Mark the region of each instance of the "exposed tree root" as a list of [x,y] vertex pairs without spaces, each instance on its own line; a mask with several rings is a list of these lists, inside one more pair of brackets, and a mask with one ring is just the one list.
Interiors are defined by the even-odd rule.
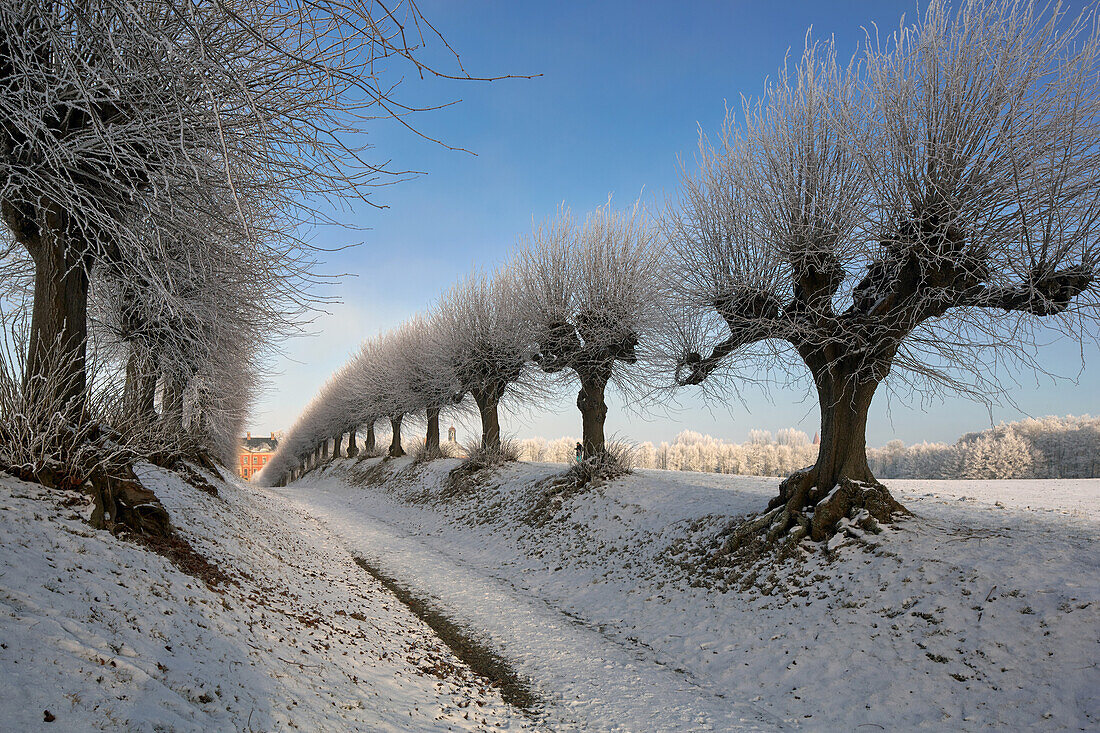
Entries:
[[779,496],[772,500],[767,511],[735,527],[718,552],[718,557],[755,552],[776,545],[794,545],[807,538],[815,542],[826,542],[839,532],[858,539],[882,531],[880,523],[891,523],[896,515],[910,515],[908,511],[894,499],[886,487],[876,482],[863,482],[842,478],[827,493],[817,487],[816,474],[811,467],[795,473],[781,483]]
[[142,484],[129,464],[95,467],[83,489],[93,497],[94,509],[91,521],[93,526],[116,532],[127,530],[136,534],[159,537],[169,536],[173,532],[167,511],[153,492]]
[[[167,511],[153,492],[142,484],[129,463],[117,462],[97,466],[81,481],[81,475],[55,461],[48,461],[39,466],[3,467],[5,471],[25,481],[36,483],[52,489],[81,492],[90,497],[93,511],[88,521],[90,525],[136,543],[167,558],[182,571],[202,581],[213,589],[232,582],[232,578],[191,546],[171,525]],[[194,466],[181,460],[176,460],[171,468],[202,490],[217,495],[217,490]]]
[[21,479],[57,489],[80,491],[89,495],[93,502],[93,512],[89,522],[93,527],[114,532],[129,531],[140,535],[166,536],[172,532],[167,511],[153,492],[142,485],[128,463],[116,463],[96,466],[84,477],[56,462],[47,462],[35,467],[22,466],[8,470]]
[[210,454],[203,450],[195,450],[183,454],[179,452],[169,452],[155,453],[148,457],[149,462],[160,467],[177,473],[188,483],[202,491],[214,496],[218,495],[217,487],[205,477],[198,468],[204,469],[216,477],[221,477],[219,466]]

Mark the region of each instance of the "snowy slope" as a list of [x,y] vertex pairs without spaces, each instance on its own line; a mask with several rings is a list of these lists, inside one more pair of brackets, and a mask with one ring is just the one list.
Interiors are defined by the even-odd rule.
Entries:
[[361,569],[319,526],[278,498],[241,484],[220,484],[220,498],[205,495],[168,473],[147,465],[139,472],[152,484],[189,541],[236,581],[219,592],[181,571],[164,558],[83,524],[78,495],[65,495],[7,477],[0,479],[0,730],[135,730],[180,731],[247,730],[415,730],[516,729],[529,726],[524,716],[502,702],[497,691],[455,659],[430,630]]
[[552,700],[546,717],[553,726],[614,730],[784,728],[868,730],[1018,728],[1092,730],[1100,728],[1100,480],[1022,481],[889,481],[916,516],[894,526],[871,548],[854,542],[788,560],[777,572],[706,578],[691,568],[691,548],[704,544],[737,516],[761,510],[776,490],[776,479],[646,470],[567,500],[549,515],[528,516],[539,497],[537,481],[563,468],[552,464],[512,464],[477,490],[451,495],[444,482],[453,460],[416,468],[401,460],[387,462],[385,483],[361,485],[346,460],[277,492],[325,521],[353,553],[360,553],[485,635]]

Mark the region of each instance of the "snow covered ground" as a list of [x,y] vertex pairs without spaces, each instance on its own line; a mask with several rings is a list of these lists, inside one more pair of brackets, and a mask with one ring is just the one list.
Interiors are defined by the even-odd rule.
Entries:
[[1100,480],[1020,481],[888,481],[915,516],[893,526],[871,547],[850,540],[832,550],[793,556],[778,568],[758,567],[751,573],[697,570],[697,553],[737,516],[761,510],[776,490],[777,479],[645,470],[585,493],[549,503],[538,482],[564,468],[554,464],[512,464],[474,488],[448,490],[446,476],[454,460],[415,467],[405,458],[370,469],[376,459],[358,464],[343,460],[275,493],[322,520],[352,554],[362,556],[417,594],[481,633],[522,671],[546,700],[545,720],[553,729],[650,730],[810,729],[858,730],[1019,728],[1097,730],[1100,718]]
[[428,627],[354,563],[350,554],[317,523],[269,492],[236,483],[220,485],[220,498],[203,494],[167,472],[148,466],[140,472],[155,489],[190,543],[235,580],[219,592],[179,570],[165,558],[90,527],[82,521],[83,500],[0,475],[0,729],[12,731],[51,730],[204,731],[485,730],[529,728],[527,717],[502,701],[499,692],[457,660]]
[[[0,476],[0,730],[486,730],[543,727],[558,730],[1083,729],[1100,729],[1100,480],[1028,481],[892,481],[894,492],[916,513],[867,546],[854,542],[788,559],[782,567],[748,574],[697,570],[697,553],[737,516],[760,510],[775,491],[776,479],[647,470],[560,501],[548,501],[539,481],[563,469],[555,464],[515,464],[457,492],[446,485],[451,460],[416,467],[403,458],[362,477],[378,461],[341,462],[282,490],[220,483],[220,497],[207,496],[151,465],[142,469],[188,540],[234,581],[213,589],[151,552],[86,526],[82,499]],[[354,561],[358,557],[495,648],[526,677],[543,701],[535,718],[504,703],[498,691],[454,657],[439,638]]]

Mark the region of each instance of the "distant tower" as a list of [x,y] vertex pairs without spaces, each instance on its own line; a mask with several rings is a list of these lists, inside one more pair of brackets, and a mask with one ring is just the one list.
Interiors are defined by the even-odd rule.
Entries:
[[448,431],[448,441],[452,443],[456,442],[456,431],[455,426],[451,425]]
[[820,436],[818,432],[815,432],[815,435],[813,439],[813,444],[815,445],[819,445],[820,443]]

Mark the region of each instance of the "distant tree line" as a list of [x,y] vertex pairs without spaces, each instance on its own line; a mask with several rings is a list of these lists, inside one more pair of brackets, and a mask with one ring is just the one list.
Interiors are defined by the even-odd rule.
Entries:
[[963,435],[955,444],[924,443],[907,446],[893,440],[884,447],[869,450],[868,456],[877,473],[885,478],[976,479],[1020,478],[1100,478],[1100,419],[1087,416],[1049,416],[998,425],[990,430]]
[[[656,445],[648,441],[627,447],[629,459],[633,467],[762,476],[784,476],[813,463],[817,454],[817,449],[802,430],[784,429],[774,438],[769,431],[751,430],[749,441],[739,444],[731,443],[689,430],[679,433],[672,442],[663,442]],[[563,462],[573,460],[572,449],[575,442],[572,438],[566,437],[551,441],[537,438],[518,441],[521,460]]]
[[[1003,424],[986,431],[966,434],[953,444],[924,442],[907,446],[900,440],[891,441],[882,447],[868,449],[868,462],[877,477],[888,479],[1006,479],[1029,478],[1100,478],[1100,417],[1047,417]],[[783,429],[774,438],[769,431],[751,431],[749,441],[734,444],[686,429],[669,442],[644,442],[631,447],[630,454],[633,466],[642,468],[764,476],[786,476],[816,461],[817,448],[803,431]],[[554,439],[530,438],[517,442],[521,461],[566,462],[574,460],[574,437]]]

